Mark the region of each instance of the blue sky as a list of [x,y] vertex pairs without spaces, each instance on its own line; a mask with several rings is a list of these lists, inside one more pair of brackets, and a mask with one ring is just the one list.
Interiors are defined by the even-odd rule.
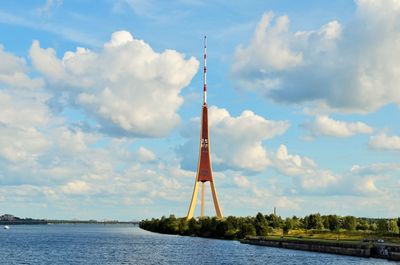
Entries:
[[[399,216],[400,126],[396,119],[399,113],[400,95],[397,88],[400,81],[400,0],[318,1],[250,1],[246,2],[191,0],[155,1],[131,0],[105,1],[42,0],[38,1],[8,1],[0,6],[0,212],[29,217],[132,220],[171,214],[186,215],[194,182],[198,151],[199,119],[202,101],[202,37],[208,35],[208,103],[210,107],[211,148],[216,186],[224,215],[253,215],[259,211],[269,214],[276,206],[280,215],[287,216],[314,213],[383,217]],[[212,215],[211,197],[208,193],[206,213]]]

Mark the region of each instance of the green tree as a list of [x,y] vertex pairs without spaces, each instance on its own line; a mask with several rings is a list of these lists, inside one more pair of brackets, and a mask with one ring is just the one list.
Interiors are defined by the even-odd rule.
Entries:
[[179,223],[180,221],[175,217],[176,216],[171,214],[166,220],[166,227],[167,233],[176,234],[179,232]]
[[399,234],[399,228],[397,222],[397,220],[390,220],[388,223],[388,232],[394,234]]
[[282,218],[281,217],[274,214],[269,214],[271,215],[266,216],[267,221],[269,222],[269,226],[270,226],[275,229],[280,228],[282,228],[283,222]]
[[343,218],[343,228],[350,231],[354,231],[356,229],[357,223],[357,219],[353,216],[347,216]]
[[216,229],[217,225],[216,218],[204,217],[203,217],[199,219],[200,228],[199,233],[199,235],[205,237],[211,237],[216,233]]
[[301,224],[300,220],[297,216],[293,216],[292,219],[293,229],[297,229],[301,228]]
[[327,218],[328,227],[327,228],[332,231],[338,231],[340,228],[340,220],[338,216],[336,215],[328,215]]
[[179,234],[184,235],[186,235],[188,232],[189,228],[188,221],[187,222],[186,218],[180,218],[179,221],[179,226],[178,224],[179,230]]
[[229,228],[228,229],[228,224],[226,220],[224,219],[220,220],[217,220],[216,233],[216,237],[221,238],[225,237],[225,235],[227,232]]
[[388,221],[385,219],[379,219],[377,223],[377,231],[380,233],[385,234],[383,233],[387,233],[389,232],[388,227],[389,229],[388,225]]
[[370,226],[367,220],[363,219],[359,219],[357,223],[356,229],[359,230],[361,230],[366,231],[370,229]]
[[200,230],[200,226],[197,222],[195,218],[191,218],[188,222],[188,234],[191,235],[197,235],[199,230]]
[[224,235],[224,238],[229,239],[236,239],[238,238],[239,228],[239,223],[238,218],[231,216],[229,216],[226,218],[227,230]]
[[251,223],[246,222],[242,222],[240,226],[240,229],[237,235],[239,239],[242,239],[248,236],[254,236],[256,235],[256,231],[254,227]]
[[292,228],[293,230],[293,222],[292,218],[288,218],[290,217],[286,218],[283,226],[283,232],[285,235],[289,234],[289,232]]
[[259,236],[266,236],[268,233],[268,222],[262,213],[259,212],[256,216],[254,222],[254,226],[256,231],[256,235]]
[[374,223],[370,224],[370,230],[374,231],[378,231],[378,228],[377,223],[373,222]]
[[328,216],[324,215],[325,216],[321,216],[322,222],[325,229],[329,229],[329,221]]
[[310,214],[310,215],[305,217],[304,220],[306,230],[307,229],[323,229],[323,225],[322,221],[321,216],[318,212],[317,214]]

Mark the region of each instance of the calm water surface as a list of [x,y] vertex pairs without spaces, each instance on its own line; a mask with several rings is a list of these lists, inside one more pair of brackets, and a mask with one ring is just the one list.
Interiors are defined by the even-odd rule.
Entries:
[[231,241],[164,235],[147,232],[136,227],[125,225],[49,225],[28,226],[23,225],[19,226],[12,226],[10,230],[0,230],[0,264],[118,264],[250,264],[269,264],[273,265],[294,264],[317,264],[321,265],[364,264],[397,264],[386,260],[368,259],[290,250],[240,244],[239,242]]

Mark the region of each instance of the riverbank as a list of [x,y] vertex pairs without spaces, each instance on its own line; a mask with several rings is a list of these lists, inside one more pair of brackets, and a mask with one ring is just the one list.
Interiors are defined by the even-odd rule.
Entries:
[[380,258],[397,261],[400,261],[400,245],[394,244],[389,244],[373,242],[336,241],[324,240],[311,240],[297,239],[279,238],[253,237],[250,237],[240,240],[241,243],[246,244],[257,245],[271,247],[284,248],[298,250],[318,252],[335,254],[371,258]]
[[350,217],[339,217],[334,215],[322,216],[316,214],[300,218],[296,217],[283,219],[273,214],[265,216],[259,213],[254,217],[239,217],[229,216],[222,219],[206,217],[196,219],[176,218],[173,214],[168,217],[163,216],[159,219],[142,220],[139,225],[142,229],[158,233],[219,239],[239,240],[243,243],[301,250],[361,257],[374,257],[400,261],[400,240],[397,224],[394,220],[384,219],[370,219]]

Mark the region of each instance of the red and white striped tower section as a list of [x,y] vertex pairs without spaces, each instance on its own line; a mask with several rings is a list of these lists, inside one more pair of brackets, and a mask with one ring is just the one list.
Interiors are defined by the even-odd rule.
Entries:
[[206,51],[207,47],[207,38],[208,37],[204,36],[204,73],[203,77],[204,79],[203,98],[203,104],[206,105],[207,97],[207,64],[207,55]]
[[207,72],[206,59],[206,52],[207,40],[205,35],[204,40],[204,78],[203,99],[200,140],[200,148],[198,164],[197,173],[194,187],[192,197],[187,216],[188,221],[193,217],[197,201],[199,184],[200,183],[202,184],[201,201],[201,217],[205,216],[204,215],[204,200],[205,182],[209,182],[211,190],[215,211],[218,218],[223,218],[222,212],[220,208],[217,194],[213,178],[212,170],[212,166],[210,154],[210,144],[208,122],[207,95],[206,76]]

